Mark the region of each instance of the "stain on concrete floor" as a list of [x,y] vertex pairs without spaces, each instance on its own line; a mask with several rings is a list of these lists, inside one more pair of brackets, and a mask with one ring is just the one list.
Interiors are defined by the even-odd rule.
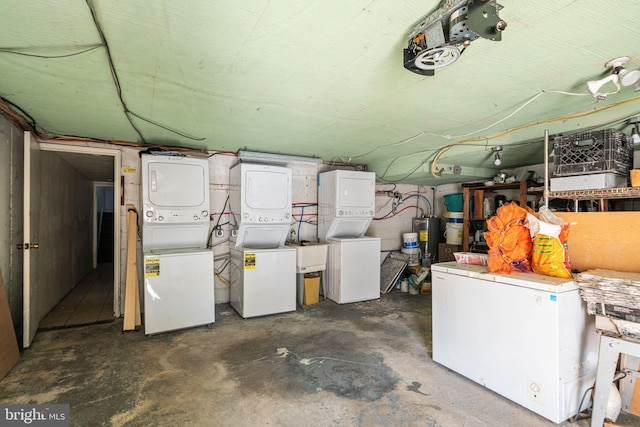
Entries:
[[[322,391],[330,391],[338,396],[368,402],[376,400],[394,389],[398,380],[390,367],[385,364],[382,355],[370,349],[370,344],[353,332],[334,329],[328,325],[327,330],[317,332],[301,330],[296,333],[266,336],[257,344],[255,338],[239,342],[225,350],[221,360],[229,367],[229,371],[247,393],[266,390],[287,397],[304,393],[315,394]],[[256,379],[255,369],[260,369],[264,372]]]
[[[546,426],[554,424],[437,364],[431,358],[431,295],[410,295],[393,292],[376,301],[339,305],[327,300],[295,312],[244,320],[226,304],[216,306],[216,322],[211,328],[203,327],[145,337],[142,331],[121,333],[121,322],[38,333],[31,348],[24,351],[20,362],[0,384],[0,401],[4,403],[69,403],[71,407],[71,424],[75,426],[174,426],[178,425],[211,426],[491,426],[499,425]],[[572,426],[587,426],[590,420],[582,420]]]

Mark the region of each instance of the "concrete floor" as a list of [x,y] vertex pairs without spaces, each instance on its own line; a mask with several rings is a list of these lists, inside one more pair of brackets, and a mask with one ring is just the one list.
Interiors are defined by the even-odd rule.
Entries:
[[[431,295],[409,295],[395,291],[376,301],[339,305],[327,300],[290,313],[243,320],[226,303],[216,306],[216,323],[212,326],[146,337],[142,331],[121,333],[121,320],[110,323],[39,332],[31,348],[23,352],[21,361],[0,384],[0,403],[70,403],[72,425],[179,426],[550,426],[555,424],[432,361],[431,356]],[[589,426],[589,418],[573,423],[566,422],[561,425]]]

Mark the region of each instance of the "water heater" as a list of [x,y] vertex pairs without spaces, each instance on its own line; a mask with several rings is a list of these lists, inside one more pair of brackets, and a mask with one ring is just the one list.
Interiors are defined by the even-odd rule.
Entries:
[[431,264],[436,261],[438,250],[438,244],[440,241],[440,218],[433,217],[412,218],[412,232],[417,233],[419,246],[421,250],[422,257],[426,258],[428,253]]

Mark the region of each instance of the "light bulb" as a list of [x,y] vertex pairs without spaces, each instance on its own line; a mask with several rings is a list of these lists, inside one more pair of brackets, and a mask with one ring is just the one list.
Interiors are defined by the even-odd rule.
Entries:
[[639,134],[637,123],[633,128],[631,136],[633,144],[639,144],[640,142],[640,132]]
[[497,152],[495,155],[495,159],[494,163],[496,166],[500,166],[501,165],[501,161],[500,156]]

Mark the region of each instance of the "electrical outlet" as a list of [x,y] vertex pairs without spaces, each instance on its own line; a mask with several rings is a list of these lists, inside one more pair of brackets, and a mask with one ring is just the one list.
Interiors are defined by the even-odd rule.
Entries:
[[220,238],[224,237],[224,230],[220,229],[222,228],[217,228],[216,230],[215,228],[214,234],[216,238]]
[[236,231],[235,229],[231,231],[231,235],[234,237],[238,236],[237,235],[237,229]]

